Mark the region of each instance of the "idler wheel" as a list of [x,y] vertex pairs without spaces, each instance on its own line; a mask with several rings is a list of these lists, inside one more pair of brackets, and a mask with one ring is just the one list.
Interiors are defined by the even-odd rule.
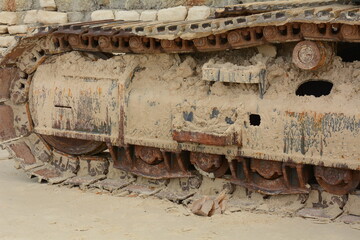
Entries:
[[266,179],[270,180],[275,179],[281,176],[282,174],[282,162],[265,160],[256,159],[252,159],[251,162],[251,170],[254,172],[256,172],[261,176]]
[[328,192],[333,194],[342,195],[346,194],[356,189],[360,182],[360,172],[352,170],[346,169],[333,168],[329,167],[315,166],[315,176],[317,181],[320,185],[322,187]]
[[203,171],[207,173],[213,173],[215,178],[216,177],[220,177],[224,175],[228,169],[229,167],[227,160],[222,156],[221,155],[211,154],[201,153],[195,152],[191,152],[190,159],[191,163]]
[[316,70],[322,67],[330,62],[332,58],[333,54],[333,50],[331,46],[327,44],[322,42],[306,41],[302,41],[297,44],[294,49],[292,56],[292,60],[295,65],[301,69],[306,70]]
[[162,160],[163,162],[163,156],[161,151],[157,148],[150,147],[136,146],[135,149],[135,156],[145,162],[150,165],[154,165],[160,163]]
[[93,155],[99,153],[103,151],[107,148],[105,143],[101,142],[94,141],[88,140],[84,140],[69,138],[61,137],[46,135],[41,135],[42,137],[45,141],[47,143],[55,149],[64,153],[72,155]]

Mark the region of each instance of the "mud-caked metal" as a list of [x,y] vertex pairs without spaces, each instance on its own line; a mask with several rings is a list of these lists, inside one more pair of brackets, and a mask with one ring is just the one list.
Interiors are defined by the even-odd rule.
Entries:
[[[276,3],[260,3],[231,6],[217,11],[217,18],[195,21],[163,22],[120,21],[110,20],[72,24],[56,27],[42,27],[34,34],[21,40],[2,60],[0,74],[0,141],[15,152],[24,169],[33,169],[34,175],[53,183],[64,181],[80,171],[89,173],[89,178],[82,175],[67,182],[79,185],[102,179],[110,166],[105,155],[112,159],[112,167],[153,179],[162,179],[196,177],[198,172],[207,177],[228,179],[231,183],[241,185],[265,194],[281,194],[308,193],[310,189],[309,181],[316,180],[325,190],[338,194],[346,194],[356,189],[360,182],[359,115],[360,98],[357,92],[359,85],[358,63],[344,60],[349,57],[359,59],[357,51],[342,53],[349,45],[359,50],[360,32],[360,7],[353,5],[343,5],[331,0]],[[273,53],[266,52],[267,46]],[[85,163],[87,171],[82,168]]]

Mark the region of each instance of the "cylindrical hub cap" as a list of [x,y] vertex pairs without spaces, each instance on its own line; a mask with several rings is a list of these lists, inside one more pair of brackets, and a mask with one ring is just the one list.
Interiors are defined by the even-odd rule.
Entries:
[[320,42],[306,41],[302,41],[295,46],[293,53],[292,59],[294,64],[301,69],[308,70],[315,70],[320,68],[330,62],[332,55],[332,48],[328,45],[324,43]]

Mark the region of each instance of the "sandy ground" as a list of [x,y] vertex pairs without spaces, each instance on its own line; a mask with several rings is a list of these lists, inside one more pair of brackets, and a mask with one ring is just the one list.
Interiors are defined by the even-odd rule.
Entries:
[[2,160],[7,159],[9,155],[7,151],[2,149],[0,146],[0,160]]
[[71,189],[64,187],[52,186],[45,184],[38,184],[35,179],[28,179],[23,172],[14,169],[12,160],[1,160],[0,168],[0,239],[54,239],[134,239],[138,240],[147,239],[202,239],[259,239],[263,240],[298,239],[337,239],[359,239],[360,231],[342,223],[318,224],[312,221],[299,218],[289,218],[272,215],[258,214],[247,212],[241,212],[215,216],[211,218],[200,217],[192,215],[183,207],[170,202],[153,198],[127,197],[117,197],[99,193],[85,192],[75,188]]

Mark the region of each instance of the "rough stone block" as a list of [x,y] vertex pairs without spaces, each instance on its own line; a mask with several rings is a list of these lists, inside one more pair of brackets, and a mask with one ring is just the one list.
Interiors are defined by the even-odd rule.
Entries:
[[3,34],[8,32],[8,26],[6,25],[0,25],[0,33]]
[[11,34],[23,34],[27,33],[28,29],[28,26],[26,25],[16,25],[12,26],[9,26],[8,28],[8,32]]
[[131,21],[135,21],[140,19],[140,14],[136,11],[116,11],[115,14],[115,19],[120,20]]
[[33,7],[33,2],[37,0],[16,0],[16,11],[22,11],[31,10]]
[[24,20],[23,20],[25,24],[33,24],[38,22],[38,11],[36,10],[29,10],[31,11],[27,11],[25,15]]
[[79,11],[84,12],[89,11],[93,11],[99,8],[99,5],[97,0],[55,0],[58,11],[67,12],[75,12]]
[[70,12],[66,13],[68,14],[68,21],[71,22],[80,22],[84,20],[84,13],[80,12]]
[[125,1],[117,0],[106,0],[109,1],[109,8],[116,9],[124,9],[125,7]]
[[178,6],[178,7],[163,9],[159,10],[158,13],[158,20],[161,21],[178,21],[185,20],[185,19],[187,15],[187,11],[186,7],[182,6]]
[[91,20],[95,21],[100,20],[110,19],[114,19],[114,15],[112,10],[96,10],[98,11],[94,11],[91,15]]
[[16,43],[16,41],[14,36],[0,36],[0,47],[9,47],[14,44]]
[[64,24],[68,22],[67,14],[66,13],[47,11],[39,10],[37,15],[38,19],[39,22],[45,24]]
[[56,10],[56,8],[57,8],[54,0],[40,0],[40,7],[45,9],[46,10]]
[[142,12],[140,16],[140,20],[145,21],[153,21],[157,19],[157,11],[155,10],[146,10]]
[[85,12],[84,21],[87,22],[92,20],[91,17],[92,12]]
[[34,6],[32,6],[34,0],[0,0],[0,10],[16,12],[14,11],[22,11],[29,10]]
[[191,7],[188,12],[187,20],[202,20],[208,18],[210,16],[210,12],[211,12],[209,7],[205,6],[193,6],[195,7]]
[[[236,4],[243,3],[257,2],[257,0],[253,1],[255,0],[225,0],[227,1],[221,0],[204,0],[202,3],[202,5],[205,5],[215,7],[223,7],[228,5],[232,5]],[[272,1],[274,0],[269,0]]]
[[4,12],[0,12],[0,24],[15,25],[17,21],[17,13],[15,12],[10,12],[2,11]]
[[[159,9],[173,7],[184,5],[186,5],[191,0],[148,0],[144,1],[136,0],[126,0],[125,3],[126,1],[124,8],[127,9]],[[117,0],[113,0],[111,1],[115,1]],[[201,0],[203,1],[205,0]],[[222,1],[224,0],[220,0]]]

